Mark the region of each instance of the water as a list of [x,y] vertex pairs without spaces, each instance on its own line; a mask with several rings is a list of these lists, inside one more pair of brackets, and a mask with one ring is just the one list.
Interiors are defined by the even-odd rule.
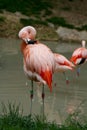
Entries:
[[[28,115],[30,112],[30,89],[31,83],[26,77],[23,71],[23,64],[22,55],[20,51],[20,40],[8,39],[2,39],[1,37],[0,42],[0,104],[5,103],[3,104],[8,104],[8,102],[17,105],[21,104],[20,105],[20,113],[21,113],[23,109],[23,115]],[[79,108],[81,111],[81,113],[86,113],[87,111],[87,76],[86,78],[87,72],[87,64],[84,64],[81,68],[80,76],[78,77],[77,78],[76,72],[69,72],[71,71],[66,72],[67,77],[68,77],[70,82],[67,86],[64,75],[61,73],[56,73],[53,78],[53,91],[51,94],[48,87],[46,85],[45,90],[45,115],[46,113],[48,119],[51,120],[55,120],[59,123],[63,122],[68,115],[68,113],[72,113],[75,109]],[[52,50],[53,52],[57,52],[62,54],[65,55],[69,59],[74,49],[80,46],[79,44],[73,43],[67,43],[55,42],[51,41],[53,42],[42,42],[48,45]],[[41,114],[42,112],[42,106],[41,91],[42,87],[35,83],[34,84],[34,90],[33,109],[33,114]],[[0,108],[0,113],[1,111],[1,106]]]

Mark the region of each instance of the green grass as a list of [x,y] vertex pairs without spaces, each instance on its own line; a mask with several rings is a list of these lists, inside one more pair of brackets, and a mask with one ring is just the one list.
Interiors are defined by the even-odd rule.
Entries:
[[79,121],[81,120],[77,120],[76,117],[79,116],[79,111],[77,111],[74,113],[68,116],[64,124],[60,125],[59,125],[55,122],[48,122],[45,117],[44,122],[43,121],[42,117],[38,115],[30,116],[31,115],[23,116],[22,112],[21,114],[20,111],[20,105],[17,106],[14,104],[9,103],[7,106],[3,104],[2,105],[2,114],[0,116],[0,130],[87,130],[87,124],[86,120],[84,124],[83,124]]
[[67,11],[71,11],[72,10],[71,7],[65,6],[66,7],[62,7],[61,10]]
[[24,18],[20,19],[20,21],[24,26],[29,25],[33,25],[31,26],[36,25],[46,25],[47,27],[47,23],[48,22],[39,20],[29,19],[22,19]]
[[59,26],[66,27],[71,29],[75,29],[79,31],[86,30],[87,32],[87,25],[84,25],[80,27],[76,27],[75,25],[67,23],[67,21],[62,17],[52,17],[48,19],[46,19],[47,22],[51,22],[52,23],[56,26]]
[[5,17],[1,16],[0,17],[0,23],[4,22],[5,21]]
[[52,4],[51,6],[50,2],[48,2],[45,0],[39,0],[41,1],[35,0],[14,0],[16,1],[12,0],[0,0],[0,10],[4,9],[11,12],[15,12],[18,11],[26,15],[31,15],[32,14],[36,15],[41,14],[41,11],[45,10],[45,15],[48,14],[50,14],[51,13],[50,8],[52,8]]
[[57,25],[62,25],[63,27],[66,23],[65,19],[61,17],[53,17],[48,19],[47,20],[47,21]]
[[36,25],[43,25],[48,26],[48,22],[52,23],[56,26],[60,26],[65,27],[72,29],[75,29],[75,26],[67,23],[64,18],[60,17],[52,17],[48,19],[47,19],[44,21],[40,20],[40,17],[38,20],[30,19],[20,19],[20,21],[24,26],[29,25],[33,25],[31,26]]
[[69,25],[63,17],[53,17],[48,19],[47,20],[47,21],[53,23],[55,25],[69,28],[74,29],[76,27],[74,25],[70,24]]

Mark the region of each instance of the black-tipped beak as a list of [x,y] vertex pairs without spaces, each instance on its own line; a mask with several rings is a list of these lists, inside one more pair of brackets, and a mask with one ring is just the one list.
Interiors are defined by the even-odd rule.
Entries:
[[34,44],[38,41],[29,39],[25,39],[23,40],[27,43],[25,44]]

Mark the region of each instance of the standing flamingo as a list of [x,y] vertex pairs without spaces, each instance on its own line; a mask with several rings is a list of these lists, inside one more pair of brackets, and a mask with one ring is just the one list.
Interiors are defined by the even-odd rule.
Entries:
[[73,63],[69,61],[66,57],[60,54],[54,53],[55,60],[56,62],[55,71],[58,72],[63,72],[65,76],[67,85],[69,83],[68,78],[67,76],[66,78],[65,71],[69,70],[73,70],[74,66],[75,67]]
[[[82,47],[78,48],[74,51],[70,60],[70,61],[76,65],[76,66],[81,65],[86,62],[87,58],[87,49],[85,47],[86,41],[83,40],[82,43]],[[77,73],[79,75],[80,68],[78,68]]]
[[[51,92],[52,90],[52,77],[55,67],[55,60],[54,55],[50,49],[45,45],[41,43],[40,42],[35,40],[36,32],[35,28],[31,26],[27,26],[23,28],[19,31],[19,38],[22,39],[21,50],[23,55],[24,67],[24,71],[28,78],[29,79],[30,79],[32,84],[31,97],[31,103],[32,105],[33,91],[33,81],[35,81],[39,82],[43,84],[42,93],[43,107],[44,109],[44,85],[46,85],[47,84]],[[32,108],[31,106],[31,112],[29,113],[32,113]]]

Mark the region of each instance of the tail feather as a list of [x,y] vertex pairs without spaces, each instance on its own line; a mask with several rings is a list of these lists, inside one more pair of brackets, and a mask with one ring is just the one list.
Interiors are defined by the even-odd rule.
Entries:
[[40,76],[41,74],[41,76],[46,82],[50,90],[51,93],[52,91],[52,72],[48,70],[44,71],[41,71]]

